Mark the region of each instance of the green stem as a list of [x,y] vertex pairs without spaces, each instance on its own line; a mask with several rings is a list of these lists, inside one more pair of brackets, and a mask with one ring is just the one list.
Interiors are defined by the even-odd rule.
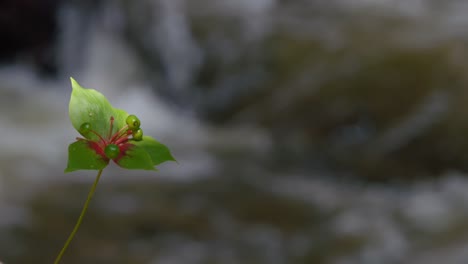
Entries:
[[88,206],[95,191],[100,178],[103,170],[102,168],[98,173],[94,182],[88,194],[87,200],[86,201],[81,212],[81,213],[73,230],[70,234],[68,238],[54,262],[54,264],[58,264],[60,261],[63,255],[71,242],[79,228],[81,224],[88,207]]

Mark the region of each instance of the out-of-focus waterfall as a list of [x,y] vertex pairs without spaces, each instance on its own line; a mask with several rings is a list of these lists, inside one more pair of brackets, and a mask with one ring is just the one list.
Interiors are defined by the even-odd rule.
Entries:
[[[468,4],[462,1],[400,0],[335,0],[331,1],[231,0],[51,1],[47,3],[56,17],[54,30],[42,31],[26,0],[17,2],[29,19],[18,19],[7,14],[20,14],[9,1],[0,6],[0,20],[29,23],[39,35],[34,38],[24,33],[7,39],[22,40],[23,46],[0,45],[0,135],[0,261],[7,263],[49,263],[70,230],[93,177],[92,172],[64,173],[68,145],[77,136],[68,119],[69,77],[73,77],[86,87],[98,89],[115,105],[139,116],[147,133],[171,147],[180,164],[165,164],[156,172],[128,172],[114,166],[107,169],[81,233],[68,254],[67,263],[331,263],[335,264],[390,263],[463,263],[467,262],[468,220],[467,139],[467,54]],[[0,38],[26,27],[0,26]]]

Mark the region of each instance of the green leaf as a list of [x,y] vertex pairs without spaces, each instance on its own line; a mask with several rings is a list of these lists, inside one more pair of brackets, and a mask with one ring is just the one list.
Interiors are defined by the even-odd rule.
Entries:
[[78,170],[100,170],[106,167],[108,163],[101,155],[97,154],[95,150],[90,147],[88,142],[84,140],[79,140],[69,145],[68,152],[69,152],[68,159],[68,165],[64,172],[70,172]]
[[86,89],[81,86],[71,77],[72,91],[69,107],[69,115],[71,122],[75,129],[79,132],[86,138],[91,140],[98,141],[99,137],[91,132],[84,134],[79,131],[82,124],[86,123],[90,123],[90,128],[105,138],[109,134],[110,126],[110,118],[114,116],[114,122],[112,134],[116,132],[119,129],[126,125],[126,119],[128,115],[126,111],[112,107],[112,106],[105,97],[99,92],[93,89]]
[[153,163],[149,154],[143,148],[135,146],[131,146],[130,148],[125,151],[125,155],[117,161],[116,162],[118,165],[124,168],[129,169],[157,170],[154,167]]
[[142,147],[149,155],[150,156],[154,166],[155,166],[164,162],[169,161],[176,161],[175,159],[170,152],[170,150],[164,145],[153,138],[148,136],[143,136],[143,140],[141,141],[132,141],[131,143],[138,147]]

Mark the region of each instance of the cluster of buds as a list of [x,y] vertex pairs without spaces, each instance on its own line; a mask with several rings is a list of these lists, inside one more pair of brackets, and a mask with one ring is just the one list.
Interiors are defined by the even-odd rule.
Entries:
[[113,129],[114,117],[110,117],[110,127],[108,135],[104,137],[98,133],[94,130],[92,128],[90,123],[84,123],[80,126],[79,131],[82,135],[86,135],[92,133],[96,135],[99,139],[98,141],[94,141],[86,139],[81,138],[77,138],[77,140],[84,140],[88,142],[89,146],[93,149],[106,160],[113,159],[111,160],[118,161],[125,153],[125,151],[129,149],[133,145],[129,143],[130,139],[137,141],[141,141],[143,138],[143,132],[140,126],[141,124],[139,119],[134,115],[129,115],[126,119],[126,125],[116,132],[112,134]]

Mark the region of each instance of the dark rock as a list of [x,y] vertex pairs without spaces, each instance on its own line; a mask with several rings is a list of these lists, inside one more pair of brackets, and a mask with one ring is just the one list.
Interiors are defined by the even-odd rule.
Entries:
[[4,63],[19,60],[28,62],[37,67],[42,72],[48,74],[56,72],[56,59],[55,42],[57,35],[58,28],[57,21],[57,12],[60,0],[33,1],[29,0],[5,0],[0,3],[0,62]]

